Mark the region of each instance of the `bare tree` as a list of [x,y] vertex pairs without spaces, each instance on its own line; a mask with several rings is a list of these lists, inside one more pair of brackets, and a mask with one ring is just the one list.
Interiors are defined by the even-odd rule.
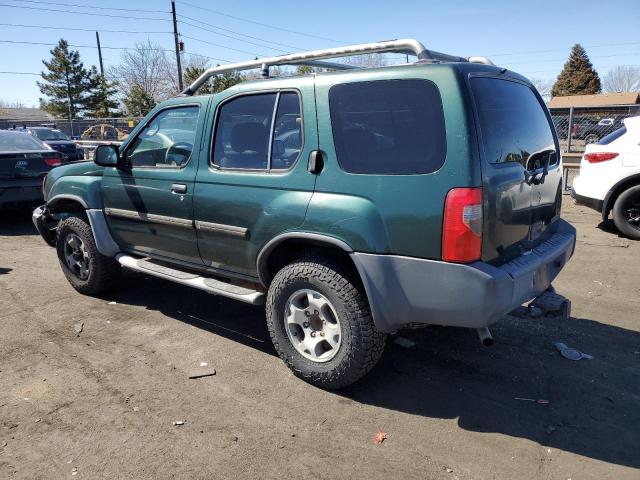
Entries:
[[376,67],[380,67],[388,65],[387,59],[383,55],[375,53],[370,53],[368,54],[358,55],[347,57],[343,60],[346,64],[361,68]]
[[531,78],[530,80],[536,89],[538,91],[545,101],[549,101],[551,97],[551,93],[553,85],[553,82],[550,80],[538,78]]
[[0,100],[0,108],[25,108],[25,104],[19,101],[8,101],[1,99]]
[[621,65],[610,70],[603,78],[603,84],[605,92],[611,93],[634,92],[640,91],[640,69],[636,67]]
[[107,75],[112,80],[118,81],[120,92],[124,97],[128,96],[134,86],[143,90],[157,101],[161,101],[178,93],[177,80],[171,76],[176,77],[175,69],[166,52],[160,45],[152,43],[148,38],[145,42],[139,42],[135,44],[134,49],[124,51],[121,56],[120,63],[108,69]]

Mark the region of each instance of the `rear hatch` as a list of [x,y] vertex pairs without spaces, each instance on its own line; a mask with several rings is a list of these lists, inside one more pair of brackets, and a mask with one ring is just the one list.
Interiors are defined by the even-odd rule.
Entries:
[[479,74],[470,76],[469,81],[474,101],[482,169],[484,201],[482,248],[482,260],[499,265],[527,252],[533,248],[553,233],[555,220],[559,217],[561,199],[562,173],[558,143],[554,128],[543,101],[531,85],[521,78]]

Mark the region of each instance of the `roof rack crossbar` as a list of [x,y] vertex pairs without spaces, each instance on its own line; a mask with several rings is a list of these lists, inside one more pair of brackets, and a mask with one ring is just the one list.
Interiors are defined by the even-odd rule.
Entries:
[[263,77],[268,77],[270,67],[281,65],[307,65],[342,70],[358,68],[350,65],[332,62],[319,61],[333,58],[337,58],[370,53],[398,53],[415,55],[419,61],[435,62],[442,61],[466,62],[475,60],[475,63],[485,63],[490,61],[481,57],[464,58],[427,50],[422,43],[413,39],[399,39],[393,40],[303,52],[252,60],[213,67],[209,68],[188,87],[181,93],[188,96],[193,95],[201,85],[213,76],[227,72],[248,70],[260,68]]

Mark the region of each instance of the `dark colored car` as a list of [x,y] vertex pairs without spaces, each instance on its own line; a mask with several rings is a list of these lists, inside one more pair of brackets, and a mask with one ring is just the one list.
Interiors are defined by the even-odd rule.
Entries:
[[572,127],[572,138],[582,140],[587,144],[597,143],[602,138],[623,126],[623,117],[619,117],[611,119],[598,120],[598,119],[590,117],[579,117],[574,120]]
[[28,127],[27,132],[40,140],[62,154],[65,162],[81,160],[84,159],[84,151],[63,132],[57,129],[45,127]]
[[43,200],[42,188],[43,178],[53,167],[61,164],[62,158],[60,153],[51,149],[36,138],[18,131],[0,131],[0,210],[7,206],[14,206],[35,204]]
[[[489,326],[526,302],[544,295],[574,252],[576,230],[559,216],[562,196],[562,166],[559,143],[544,101],[528,79],[480,57],[464,58],[434,53],[415,40],[397,40],[270,58],[211,68],[179,97],[159,104],[144,118],[121,146],[99,145],[93,161],[61,166],[47,177],[44,187],[46,204],[33,211],[34,222],[46,242],[55,247],[63,273],[78,292],[94,295],[118,284],[121,267],[250,304],[266,304],[266,323],[276,351],[297,376],[324,388],[343,388],[366,374],[381,357],[387,333],[426,324],[475,328],[484,345],[490,344]],[[309,76],[269,78],[269,66],[348,55],[410,50],[421,60],[413,64],[368,69],[352,68]],[[264,79],[244,82],[216,94],[192,96],[202,82],[212,75],[249,68],[262,68]]]

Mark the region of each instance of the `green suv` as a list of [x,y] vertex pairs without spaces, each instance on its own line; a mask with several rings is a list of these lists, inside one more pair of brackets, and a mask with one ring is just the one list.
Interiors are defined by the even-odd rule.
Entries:
[[[428,324],[473,328],[485,339],[491,339],[487,327],[527,301],[542,295],[575,251],[575,229],[560,218],[562,169],[558,139],[542,99],[528,80],[481,57],[461,58],[430,51],[414,40],[400,40],[276,57],[212,68],[179,96],[154,108],[121,146],[103,145],[95,151],[95,160],[54,168],[44,182],[45,205],[34,211],[34,222],[45,240],[56,248],[62,270],[77,291],[93,296],[116,284],[122,267],[255,305],[266,304],[266,322],[277,353],[296,375],[323,388],[343,388],[365,375],[381,357],[388,332]],[[372,52],[412,53],[419,59],[413,64],[364,69],[322,59]],[[214,95],[192,96],[199,86],[217,73],[260,67],[265,78],[245,82]],[[299,77],[268,78],[271,65],[302,65],[326,67],[331,71]]]

